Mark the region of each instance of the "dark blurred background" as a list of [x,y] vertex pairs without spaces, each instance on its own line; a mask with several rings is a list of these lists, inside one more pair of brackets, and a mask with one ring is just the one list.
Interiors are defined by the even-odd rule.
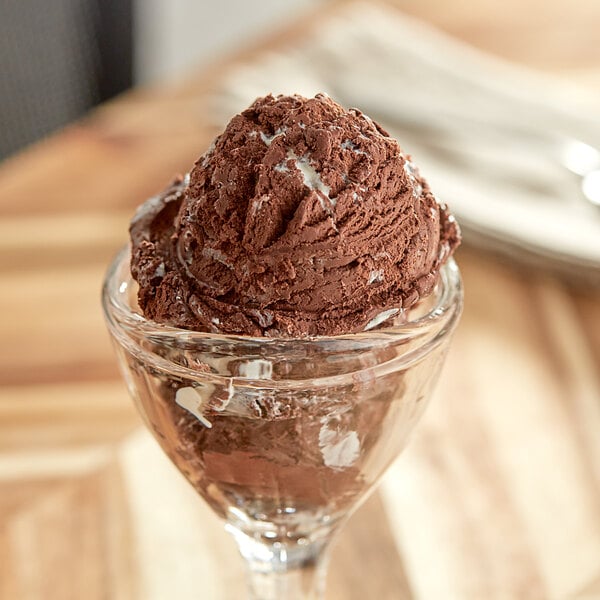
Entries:
[[0,160],[86,113],[93,106],[116,95],[134,85],[151,83],[175,77],[192,66],[208,62],[213,56],[262,33],[265,29],[294,16],[295,12],[316,4],[320,0],[263,0],[256,2],[241,0],[223,0],[217,3],[193,0],[0,0]]
[[133,43],[132,0],[2,0],[0,24],[0,159],[77,118],[98,102],[108,99],[131,86],[133,82]]

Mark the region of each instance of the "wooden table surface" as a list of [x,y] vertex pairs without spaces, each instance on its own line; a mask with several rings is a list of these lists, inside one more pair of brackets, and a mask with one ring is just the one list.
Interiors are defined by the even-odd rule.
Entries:
[[[243,599],[242,563],[222,526],[162,456],[139,422],[119,376],[100,312],[99,289],[108,260],[125,241],[128,221],[136,204],[162,187],[174,173],[185,171],[215,135],[202,115],[207,95],[230,66],[309,28],[311,19],[177,85],[135,91],[101,108],[85,119],[0,165],[0,566],[0,598],[8,600],[148,600]],[[355,515],[335,546],[328,583],[328,600],[401,599],[447,600],[542,599],[600,599],[600,293],[573,290],[543,274],[524,273],[480,255],[466,246],[458,252],[466,289],[466,308],[436,397],[404,456],[393,467],[380,490]],[[600,4],[594,0],[453,3],[442,0],[396,1],[397,5],[482,48],[569,79],[576,88],[600,91]],[[337,11],[343,1],[319,10]]]

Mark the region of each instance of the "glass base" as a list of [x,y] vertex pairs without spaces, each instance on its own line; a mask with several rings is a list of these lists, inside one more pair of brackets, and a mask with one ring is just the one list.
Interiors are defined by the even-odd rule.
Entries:
[[248,571],[249,595],[250,600],[321,600],[324,596],[330,534],[310,541],[304,538],[286,543],[279,541],[268,543],[261,536],[253,537],[228,524],[225,529],[233,536],[246,563]]

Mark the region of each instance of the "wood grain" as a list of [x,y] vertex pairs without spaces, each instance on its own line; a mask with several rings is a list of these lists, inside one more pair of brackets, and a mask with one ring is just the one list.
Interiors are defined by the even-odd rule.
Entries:
[[[111,256],[126,239],[127,224],[134,207],[191,164],[216,132],[203,118],[208,94],[229,67],[305,33],[315,19],[315,13],[244,51],[174,85],[132,92],[100,108],[88,117],[0,165],[0,517],[0,599],[5,600],[162,600],[166,598],[224,600],[243,598],[243,569],[234,547],[218,521],[171,466],[141,426],[119,377],[99,306],[100,283]],[[392,467],[379,492],[360,508],[336,542],[329,576],[327,600],[399,599],[446,600],[598,600],[600,591],[600,293],[570,289],[543,274],[524,273],[465,247],[458,253],[466,288],[466,307],[438,392],[404,456]],[[600,5],[592,0],[455,3],[409,0],[390,2],[477,46],[579,83],[573,94],[600,91],[600,47],[597,43]],[[321,18],[344,8],[341,1],[319,8]]]

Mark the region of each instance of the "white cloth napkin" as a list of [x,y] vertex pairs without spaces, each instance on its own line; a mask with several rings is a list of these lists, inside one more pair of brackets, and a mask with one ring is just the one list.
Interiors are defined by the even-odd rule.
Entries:
[[230,73],[213,99],[213,118],[221,125],[255,98],[268,92],[312,94],[324,91],[345,106],[356,106],[384,125],[399,141],[404,150],[411,154],[437,195],[451,207],[461,223],[466,240],[531,265],[543,267],[582,281],[600,284],[600,208],[586,200],[581,190],[581,177],[567,168],[567,164],[583,171],[600,167],[593,149],[600,148],[600,113],[582,112],[569,87],[538,74],[491,57],[397,11],[377,4],[355,3],[315,26],[309,36],[277,53],[268,53]]

